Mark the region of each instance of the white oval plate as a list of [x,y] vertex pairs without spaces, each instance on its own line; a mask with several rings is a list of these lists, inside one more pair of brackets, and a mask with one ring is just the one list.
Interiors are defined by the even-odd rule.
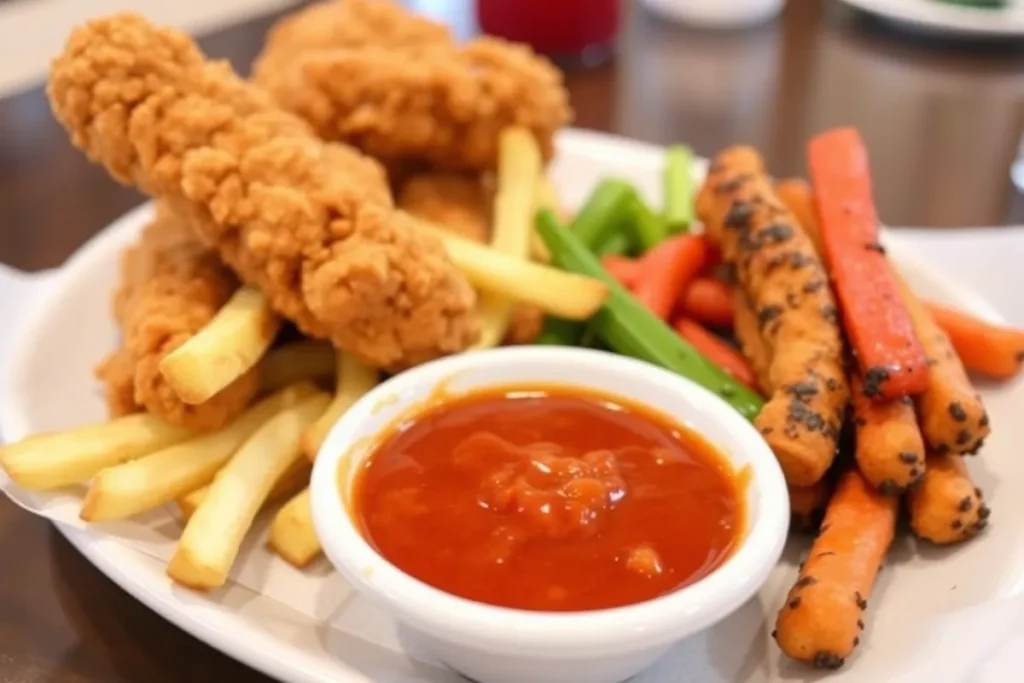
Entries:
[[[1024,460],[1018,452],[1024,434],[1019,407],[1024,404],[1024,381],[982,388],[995,430],[992,439],[970,466],[993,507],[993,526],[981,537],[951,551],[917,546],[904,536],[893,550],[872,597],[864,646],[844,669],[829,676],[830,681],[901,681],[927,683],[954,681],[1006,681],[1007,668],[993,669],[993,654],[998,647],[1020,650],[1024,636],[1024,610],[1010,599],[1024,587],[1024,545],[1020,541],[1019,520],[1024,519]],[[354,598],[332,603],[341,578],[322,567],[293,576],[295,594],[324,596],[324,608],[309,616],[237,584],[204,596],[175,586],[166,576],[164,564],[98,532],[87,532],[58,525],[71,542],[105,574],[159,614],[211,645],[267,674],[296,683],[366,683],[373,681],[412,683],[454,683],[463,679],[430,662],[381,613]],[[109,294],[116,278],[118,251],[136,235],[150,213],[148,205],[130,212],[84,246],[57,274],[32,316],[23,326],[0,392],[0,432],[10,439],[103,417],[104,407],[90,369],[115,343],[116,329],[109,315]],[[784,660],[769,637],[774,614],[795,574],[795,563],[806,548],[806,539],[795,539],[761,593],[720,625],[685,642],[635,682],[760,683],[766,681],[805,681],[812,672]],[[616,175],[630,179],[653,201],[659,201],[662,148],[590,132],[568,131],[560,137],[553,175],[567,205],[578,205],[601,176]],[[916,289],[924,296],[949,302],[988,318],[1000,319],[994,309],[948,275],[917,265],[898,247],[891,251]],[[265,572],[284,564],[254,543],[238,559]],[[339,627],[336,615],[342,607],[349,612],[349,626]]]
[[1024,36],[1024,5],[1018,0],[1013,0],[1007,7],[999,9],[987,9],[943,3],[936,0],[841,0],[847,4],[887,20],[915,29],[931,33],[979,38],[1004,38]]

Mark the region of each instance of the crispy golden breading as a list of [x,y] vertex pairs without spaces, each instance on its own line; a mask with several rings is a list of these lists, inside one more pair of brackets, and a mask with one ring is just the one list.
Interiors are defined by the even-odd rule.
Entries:
[[478,335],[474,293],[437,241],[418,233],[408,217],[394,210],[383,170],[376,162],[343,145],[322,143],[302,121],[275,106],[265,92],[239,78],[226,63],[207,61],[189,36],[177,30],[156,28],[140,16],[125,14],[90,22],[75,30],[51,69],[48,91],[55,114],[71,135],[72,141],[119,180],[167,200],[246,282],[261,289],[277,312],[294,321],[306,335],[326,339],[371,365],[396,369],[468,347]]
[[982,492],[972,480],[962,456],[954,454],[939,455],[932,453],[927,458],[927,469],[923,481],[908,494],[907,499],[911,527],[916,535],[937,544],[944,545],[961,542],[974,536],[987,526],[991,512],[984,500]]
[[462,46],[454,44],[445,31],[386,2],[376,9],[373,23],[366,19],[366,1],[341,0],[314,6],[286,19],[274,30],[254,68],[254,79],[283,106],[309,121],[324,139],[347,142],[388,163],[398,160],[424,161],[437,168],[488,170],[496,166],[499,131],[515,124],[534,133],[546,158],[553,154],[553,133],[572,119],[561,72],[527,47],[485,36]]
[[241,376],[208,401],[192,406],[181,401],[158,370],[162,358],[181,345],[208,323],[238,287],[238,280],[220,261],[215,250],[203,244],[187,222],[160,204],[155,218],[144,230],[137,244],[127,248],[122,258],[121,282],[114,294],[115,316],[122,325],[123,348],[110,356],[97,370],[97,376],[106,383],[108,408],[114,416],[132,412],[141,407],[173,424],[208,430],[218,428],[240,413],[248,404],[258,389],[259,373],[251,371]]
[[776,196],[759,154],[750,147],[731,147],[716,156],[697,200],[697,211],[712,238],[720,245],[724,259],[735,266],[739,285],[751,303],[770,359],[768,382],[773,393],[754,421],[780,461],[789,483],[795,486],[811,486],[823,476],[833,461],[849,395],[844,365],[844,350],[837,309],[829,287],[827,273],[806,233]]

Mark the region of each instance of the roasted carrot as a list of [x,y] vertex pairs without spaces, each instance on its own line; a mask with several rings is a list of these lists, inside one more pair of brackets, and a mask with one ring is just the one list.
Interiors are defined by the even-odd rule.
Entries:
[[631,290],[641,278],[643,271],[643,266],[642,261],[623,256],[613,254],[602,257],[602,264],[605,269],[614,278],[624,287]]
[[925,471],[924,444],[914,409],[913,401],[908,397],[886,401],[873,400],[864,395],[861,377],[855,376],[850,379],[856,440],[855,455],[858,466],[864,477],[884,495],[895,495],[919,482]]
[[1024,331],[993,324],[941,305],[929,303],[928,308],[937,325],[944,331],[966,369],[996,379],[1007,379],[1017,374],[1024,363]]
[[791,212],[778,200],[759,153],[748,147],[732,147],[716,155],[698,199],[697,211],[711,238],[720,246],[725,262],[734,266],[738,288],[749,300],[755,312],[761,336],[770,358],[771,395],[754,422],[777,456],[790,485],[809,486],[819,480],[833,463],[848,400],[848,389],[844,364],[844,349],[835,303],[828,285],[827,274],[810,241]]
[[855,468],[842,475],[828,504],[819,532],[799,575],[778,615],[774,636],[784,653],[794,659],[810,663],[819,668],[838,669],[859,643],[864,624],[863,618],[876,576],[893,539],[899,498],[879,494]]
[[775,189],[780,199],[794,215],[814,244],[819,255],[823,254],[820,229],[814,192],[810,184],[802,178],[788,178],[776,182]]
[[903,301],[910,314],[915,331],[924,346],[929,366],[929,381],[926,391],[916,398],[919,425],[928,450],[941,454],[951,453],[958,454],[975,453],[979,448],[990,431],[989,418],[979,395],[972,385],[965,369],[949,340],[925,306],[914,294],[902,279],[897,276],[897,281]]
[[825,508],[830,494],[830,484],[825,478],[808,487],[796,487],[790,486],[788,490],[790,500],[791,516],[791,523],[794,529],[805,530],[812,528],[815,522]]
[[707,249],[704,267],[702,268],[701,275],[712,277],[722,263],[722,256],[718,245],[705,233],[698,235],[705,243]]
[[819,135],[808,144],[808,161],[815,195],[823,246],[833,285],[841,306],[845,331],[856,352],[856,357],[864,382],[864,390],[873,398],[891,399],[923,392],[929,383],[924,349],[916,336],[908,314],[901,302],[895,278],[879,241],[878,219],[874,205],[866,150],[858,132],[851,128],[838,128]]
[[971,538],[987,526],[991,510],[984,502],[982,492],[972,481],[962,457],[954,454],[940,455],[930,454],[927,459],[928,469],[923,481],[909,493],[907,500],[910,516],[910,525],[916,535],[937,544],[952,544]]
[[730,328],[733,324],[734,312],[732,287],[716,279],[708,277],[699,277],[694,279],[686,289],[677,305],[677,312],[682,316],[694,319],[702,324],[725,328]]
[[774,391],[770,378],[771,357],[762,337],[756,316],[745,294],[738,290],[734,294],[734,333],[741,351],[750,364],[762,393],[770,396]]
[[643,259],[641,279],[635,283],[634,290],[637,299],[663,321],[669,317],[678,298],[704,265],[706,250],[705,242],[702,238],[684,234],[664,240],[647,253]]
[[717,365],[745,385],[756,391],[758,387],[754,371],[741,353],[696,322],[686,318],[679,318],[674,323],[676,331],[705,357]]

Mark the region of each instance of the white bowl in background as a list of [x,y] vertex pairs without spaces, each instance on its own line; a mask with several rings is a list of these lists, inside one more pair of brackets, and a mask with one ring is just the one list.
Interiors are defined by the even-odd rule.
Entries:
[[[784,478],[774,456],[755,428],[724,401],[693,382],[649,364],[599,351],[552,347],[523,347],[497,349],[453,356],[409,370],[386,381],[350,408],[329,433],[317,458],[311,481],[313,518],[326,555],[350,583],[414,632],[443,663],[481,683],[619,683],[646,668],[676,643],[728,616],[756,593],[781,555],[789,520],[789,502]],[[560,385],[577,386],[624,397],[653,408],[701,434],[738,470],[747,466],[752,474],[745,492],[745,536],[726,561],[707,576],[679,590],[642,603],[603,610],[552,613],[491,606],[458,597],[421,582],[389,563],[364,538],[349,514],[351,489],[363,459],[372,453],[382,433],[442,388],[451,393],[505,385],[528,385],[535,382],[540,386]]]

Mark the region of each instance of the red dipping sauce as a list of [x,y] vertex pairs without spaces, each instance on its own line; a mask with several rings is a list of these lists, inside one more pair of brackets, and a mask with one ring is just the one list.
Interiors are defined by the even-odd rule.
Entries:
[[437,403],[394,429],[376,447],[355,479],[352,502],[354,517],[364,536],[384,558],[415,578],[454,595],[489,604],[540,611],[596,610],[646,601],[700,580],[723,562],[741,539],[744,514],[742,487],[728,462],[698,435],[654,411],[621,398],[570,387],[531,387],[478,391]]

